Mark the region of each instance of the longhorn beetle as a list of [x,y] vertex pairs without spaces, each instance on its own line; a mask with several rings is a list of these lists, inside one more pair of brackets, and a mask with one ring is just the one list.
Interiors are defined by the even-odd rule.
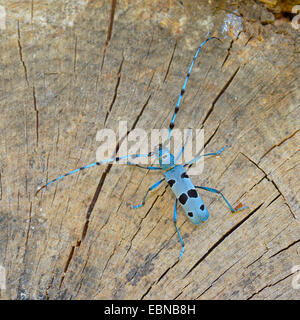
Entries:
[[[202,186],[194,186],[185,169],[200,159],[200,157],[207,156],[218,156],[225,148],[225,147],[214,153],[201,154],[183,165],[177,164],[176,162],[184,150],[185,144],[181,149],[176,158],[169,150],[169,149],[160,144],[157,151],[153,151],[146,154],[135,154],[112,158],[93,163],[74,170],[56,178],[38,189],[37,193],[42,189],[46,187],[52,183],[72,174],[91,167],[113,162],[117,162],[123,159],[132,159],[140,157],[150,157],[154,155],[159,159],[159,166],[143,166],[127,161],[128,165],[136,166],[140,168],[151,170],[162,170],[164,177],[150,187],[148,189],[143,199],[141,204],[132,206],[133,210],[139,208],[144,205],[149,192],[153,190],[166,180],[176,197],[173,216],[174,224],[182,247],[179,256],[180,260],[184,250],[184,243],[177,226],[177,200],[181,204],[187,217],[192,223],[197,225],[207,220],[209,216],[208,210],[196,189],[200,189],[211,192],[216,194],[220,194],[232,212],[236,212],[248,207],[242,207],[238,209],[234,209],[222,193],[215,189]],[[185,81],[181,89],[169,127],[168,142],[170,139],[172,130],[174,127],[174,122],[179,109],[180,103],[185,91],[186,86],[196,59],[200,50],[205,44],[208,41],[214,39],[221,40],[215,37],[209,37],[200,45],[196,52],[186,76]]]

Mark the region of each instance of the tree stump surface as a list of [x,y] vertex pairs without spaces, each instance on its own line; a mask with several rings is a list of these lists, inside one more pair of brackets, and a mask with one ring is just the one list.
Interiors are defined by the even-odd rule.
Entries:
[[[300,291],[295,288],[296,267],[300,265],[300,186],[299,33],[288,21],[262,22],[261,17],[269,13],[262,5],[253,1],[211,2],[191,1],[75,1],[25,1],[21,3],[9,0],[0,3],[6,10],[6,28],[0,30],[1,69],[0,168],[0,265],[5,268],[6,289],[1,289],[1,299],[300,299]],[[223,41],[211,41],[200,51],[175,122],[176,128],[203,128],[205,133],[205,152],[214,152],[228,144],[221,157],[206,159],[204,173],[192,177],[194,184],[220,189],[234,206],[247,205],[247,209],[233,215],[221,198],[210,193],[200,192],[210,212],[210,220],[198,226],[192,225],[178,208],[178,225],[185,243],[183,258],[179,261],[180,244],[173,223],[174,196],[166,184],[151,192],[144,207],[133,211],[130,206],[140,202],[148,188],[161,177],[160,173],[118,164],[90,168],[63,179],[34,195],[38,187],[68,171],[96,161],[96,151],[100,144],[96,139],[97,132],[105,127],[118,133],[119,121],[127,121],[128,134],[138,127],[146,130],[168,128],[180,90],[196,49],[207,36],[208,30]]]

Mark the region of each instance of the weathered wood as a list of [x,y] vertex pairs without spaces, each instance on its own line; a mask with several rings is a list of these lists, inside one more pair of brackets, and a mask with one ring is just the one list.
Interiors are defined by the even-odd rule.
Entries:
[[[6,30],[0,30],[1,70],[0,169],[0,264],[6,268],[6,290],[1,291],[1,298],[17,299],[300,299],[300,291],[293,288],[293,266],[300,265],[300,206],[299,143],[300,139],[299,78],[299,32],[288,22],[276,26],[259,22],[266,9],[251,1],[236,3],[188,1],[81,1],[77,3],[54,1],[6,2]],[[62,180],[35,196],[37,187],[61,174],[96,160],[96,132],[105,127],[117,131],[120,120],[127,121],[129,132],[136,128],[167,128],[179,91],[196,48],[205,38],[208,31],[222,39],[224,43],[212,42],[203,49],[193,71],[176,123],[177,128],[205,128],[206,151],[214,152],[228,143],[229,147],[220,158],[206,160],[203,175],[193,177],[194,183],[220,189],[233,204],[244,203],[250,208],[232,215],[222,200],[212,195],[202,193],[212,215],[207,222],[197,227],[189,223],[180,208],[178,222],[186,246],[183,258],[178,262],[180,246],[172,221],[174,197],[165,184],[151,194],[143,208],[133,211],[130,206],[140,201],[149,186],[158,180],[159,174],[128,166],[108,165],[88,170]]]

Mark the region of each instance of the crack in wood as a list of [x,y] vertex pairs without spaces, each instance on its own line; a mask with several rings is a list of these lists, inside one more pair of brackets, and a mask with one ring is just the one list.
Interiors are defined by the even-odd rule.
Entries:
[[246,270],[248,268],[255,263],[261,259],[269,250],[269,248],[267,248],[262,254],[248,265],[246,266]]
[[32,218],[32,202],[30,202],[29,214],[28,221],[28,225],[26,234],[25,245],[25,253],[27,249],[28,242],[30,231],[31,224]]
[[248,214],[248,215],[235,225],[222,236],[219,240],[215,242],[201,258],[195,263],[185,275],[183,278],[184,279],[209,255],[227,238],[238,228],[245,222],[254,214],[259,210],[264,203],[263,201],[257,208],[256,208]]
[[263,158],[275,148],[278,147],[288,140],[296,135],[300,130],[300,129],[298,129],[283,139],[278,143],[274,145],[269,149],[261,156],[259,162],[258,160],[258,164],[260,163]]
[[230,85],[240,69],[240,65],[234,72],[232,75],[227,81],[220,91],[216,97],[213,101],[211,106],[208,111],[202,122],[202,127],[203,127],[205,123],[213,111],[215,106],[215,105],[221,96],[223,95],[226,90]]
[[236,39],[232,39],[229,46],[227,50],[227,54],[224,60],[223,61],[222,65],[221,66],[221,70],[228,59],[230,55],[232,47],[234,42],[238,40],[240,35],[243,32],[241,31],[240,31],[237,36]]
[[263,177],[250,188],[249,191],[251,191],[257,186],[265,179],[268,177],[265,175]]
[[36,143],[38,146],[39,140],[39,111],[37,107],[37,101],[35,91],[35,86],[33,86],[32,95],[33,93],[33,101],[34,109],[36,116]]
[[217,127],[216,128],[212,134],[209,138],[204,144],[204,150],[206,147],[214,137],[218,131],[221,123],[218,123]]
[[281,253],[282,252],[287,250],[291,247],[300,242],[300,239],[294,241],[284,248],[280,250],[271,256],[270,255],[269,259],[274,257]]
[[250,300],[255,296],[264,290],[264,289],[269,288],[276,285],[286,279],[295,274],[293,273],[290,274],[280,279],[274,283],[269,284],[263,287],[257,291],[255,292],[250,296],[245,300]]
[[117,80],[114,92],[113,98],[106,114],[104,122],[104,127],[105,127],[108,117],[112,110],[114,104],[116,100],[119,86],[121,77],[122,68],[124,60],[124,57],[123,57],[119,68],[117,76]]
[[187,282],[189,283],[187,284],[183,287],[181,292],[175,297],[172,299],[174,300],[178,299],[183,293],[183,292],[185,289],[186,288],[191,284],[191,282]]
[[152,74],[151,78],[147,86],[146,91],[150,90],[149,89],[155,74],[155,69]]
[[77,241],[76,245],[72,246],[70,251],[68,257],[67,261],[65,265],[63,274],[60,280],[59,287],[60,290],[61,288],[61,287],[65,278],[65,276],[69,267],[71,261],[73,257],[75,250],[75,248],[80,246],[81,242],[82,241],[78,240]]
[[267,178],[274,186],[281,195],[285,201],[285,203],[287,206],[294,219],[297,219],[296,215],[293,211],[288,202],[286,198],[281,191],[277,185],[272,179],[267,177]]
[[250,35],[246,42],[245,42],[244,46],[245,48],[248,44],[254,37],[253,35]]
[[225,60],[224,58],[222,65],[221,63],[221,70],[228,59],[229,55],[230,55],[230,51],[231,51],[234,40],[232,39],[230,43],[229,48],[227,50],[227,55],[225,56]]
[[106,52],[106,50],[112,35],[113,26],[114,22],[115,10],[116,10],[117,0],[112,0],[111,6],[111,10],[109,24],[107,32],[107,37],[104,46],[103,52],[103,56],[102,60],[101,67],[100,71],[102,71],[104,63]]
[[211,288],[212,288],[215,283],[226,273],[235,265],[241,260],[237,260],[234,264],[229,267],[214,280],[213,281],[202,293],[195,298],[196,300],[200,298],[202,296]]
[[250,159],[247,155],[242,152],[239,152],[244,156],[252,163],[262,172],[263,172],[265,176],[263,177],[265,178],[270,182],[271,182],[277,191],[278,191],[285,201],[285,203],[289,209],[295,220],[296,219],[297,219],[296,215],[293,211],[284,195],[279,188],[275,182],[270,177],[254,160]]
[[278,199],[281,195],[279,192],[277,195],[266,207],[267,208]]
[[[144,219],[146,219],[148,215],[152,209],[159,198],[163,197],[163,196],[165,193],[168,187],[168,185],[166,185],[165,189],[162,194],[157,196],[153,202],[150,207],[147,211],[144,217],[142,217],[142,218],[139,225],[141,225]],[[152,230],[146,235],[145,240],[148,236],[153,230]]]
[[22,48],[21,41],[20,28],[19,23],[19,19],[17,22],[17,29],[18,39],[17,39],[19,51],[20,60],[23,66],[25,78],[27,85],[28,87],[29,85],[29,84],[27,72],[27,68],[23,58]]
[[53,284],[54,277],[53,275],[48,286],[45,291],[45,295],[46,299],[47,300],[51,299],[49,297],[49,291],[51,288]]
[[[137,235],[141,228],[141,226],[144,220],[148,215],[154,206],[158,199],[164,195],[166,191],[168,186],[166,186],[165,189],[162,194],[157,196],[153,202],[150,207],[147,211],[144,217],[142,217],[139,223],[137,230],[134,234],[130,242],[130,245],[124,256],[125,257],[121,260],[123,261],[127,255],[130,250],[132,246],[132,243],[134,239]],[[152,229],[147,235],[145,238],[154,230]]]
[[175,51],[177,46],[177,41],[175,41],[175,44],[173,50],[168,66],[165,76],[163,80],[163,84],[165,82],[167,77],[169,73],[170,67],[173,60]]
[[141,117],[144,112],[144,111],[148,104],[150,100],[152,95],[150,94],[145,103],[141,109],[137,117],[136,116],[136,120],[135,120],[131,129],[127,134],[126,136],[129,136],[127,135],[131,132],[130,131],[134,130],[135,126],[136,128],[137,123]]
[[178,264],[178,260],[176,260],[174,264],[173,262],[173,265],[167,268],[156,281],[155,284],[157,284],[165,277],[168,272]]
[[[226,164],[225,168],[218,177],[218,181],[221,180],[221,179],[226,172],[227,172],[228,168],[230,168],[233,163],[235,162],[238,157],[239,157],[240,153],[237,153],[228,164]],[[243,197],[245,193],[240,197],[241,198]],[[220,156],[223,154],[219,155]]]
[[99,286],[100,288],[101,281],[108,265],[108,264],[115,253],[117,248],[121,242],[123,240],[120,240],[118,244],[114,246],[112,253],[110,254],[105,264],[102,272],[100,276],[99,282]]
[[149,287],[145,293],[141,296],[140,300],[143,300],[145,296],[149,293],[152,288],[152,286],[149,286]]

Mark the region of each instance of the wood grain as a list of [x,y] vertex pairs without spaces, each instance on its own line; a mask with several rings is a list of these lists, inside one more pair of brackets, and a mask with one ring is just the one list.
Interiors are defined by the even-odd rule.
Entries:
[[[266,9],[253,1],[212,2],[208,4],[198,1],[79,1],[37,1],[17,2],[8,0],[4,5],[7,13],[5,30],[0,30],[1,73],[0,164],[0,264],[6,268],[6,290],[1,290],[1,299],[300,299],[300,291],[292,288],[293,266],[300,265],[300,182],[299,32],[288,22],[277,25],[261,23],[260,16]],[[203,175],[191,177],[195,184],[217,188],[223,192],[234,206],[244,203],[250,208],[233,215],[218,196],[202,193],[211,215],[207,222],[197,227],[189,223],[180,208],[178,223],[185,242],[185,252],[182,259],[178,261],[180,246],[172,220],[174,197],[165,184],[150,195],[144,207],[134,211],[129,207],[141,201],[148,187],[160,178],[159,173],[121,165],[106,165],[87,170],[66,178],[35,195],[38,186],[80,166],[94,162],[99,144],[96,140],[97,131],[106,127],[117,131],[120,120],[127,121],[128,134],[136,128],[151,129],[168,127],[181,86],[196,48],[206,37],[209,30],[223,42],[210,42],[201,52],[192,74],[175,124],[177,128],[205,128],[205,151],[215,152],[225,145],[229,146],[220,158],[206,160]]]

